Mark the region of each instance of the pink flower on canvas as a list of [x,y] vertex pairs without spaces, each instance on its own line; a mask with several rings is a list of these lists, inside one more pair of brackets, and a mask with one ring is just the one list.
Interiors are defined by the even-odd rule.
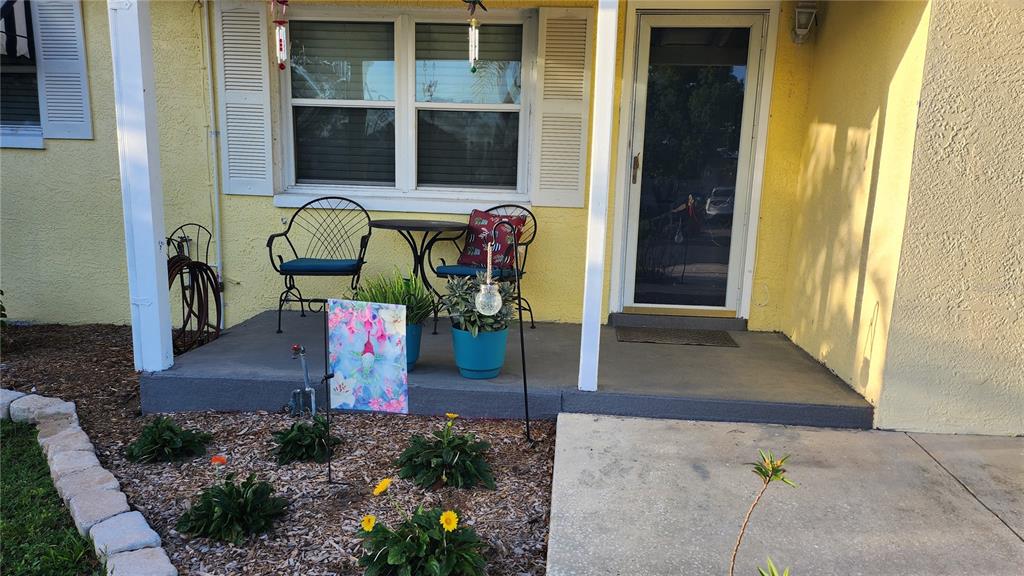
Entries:
[[397,398],[395,398],[385,403],[384,409],[389,412],[404,412],[405,410],[406,401],[404,396],[400,396]]
[[340,308],[334,308],[331,312],[328,319],[328,325],[330,329],[334,329],[342,323],[343,319],[343,314]]
[[370,408],[377,411],[381,411],[386,409],[386,405],[381,399],[377,398],[373,398],[369,400],[369,404]]
[[382,319],[378,317],[376,322],[377,334],[376,338],[379,343],[383,343],[387,341],[387,335]]

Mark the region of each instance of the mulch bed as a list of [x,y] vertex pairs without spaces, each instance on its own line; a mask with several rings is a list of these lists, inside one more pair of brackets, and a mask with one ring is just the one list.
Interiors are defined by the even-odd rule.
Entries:
[[[370,512],[389,524],[397,519],[397,512],[383,499],[371,497],[370,490],[379,479],[398,473],[392,463],[414,433],[427,434],[441,425],[441,418],[376,414],[333,416],[332,432],[344,440],[335,453],[332,484],[326,483],[326,467],[314,464],[276,465],[270,432],[288,427],[294,420],[285,414],[251,413],[193,413],[174,416],[181,425],[213,433],[209,453],[227,455],[227,471],[243,477],[252,472],[269,481],[290,501],[289,511],[271,533],[251,538],[240,547],[181,535],[174,530],[175,522],[200,490],[216,481],[218,473],[206,457],[170,464],[139,465],[126,461],[123,448],[134,440],[147,419],[139,413],[138,380],[132,365],[130,328],[101,325],[75,326],[40,325],[5,327],[12,343],[5,348],[2,360],[2,386],[76,401],[83,428],[90,434],[101,462],[117,476],[131,504],[143,513],[163,539],[165,548],[181,574],[362,574],[357,564],[361,544],[356,537],[360,517]],[[422,505],[459,509],[463,522],[473,526],[488,545],[488,573],[497,576],[543,575],[544,569],[554,447],[554,425],[545,421],[534,426],[534,437],[541,440],[532,450],[523,444],[521,421],[460,420],[456,429],[473,432],[492,444],[491,461],[499,489],[425,491],[406,481],[395,481],[390,491],[407,509]]]

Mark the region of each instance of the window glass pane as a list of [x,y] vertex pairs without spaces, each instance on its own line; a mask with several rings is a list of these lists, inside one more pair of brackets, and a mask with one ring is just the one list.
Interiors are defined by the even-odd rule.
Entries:
[[494,104],[501,103],[516,104],[520,103],[522,44],[522,25],[485,25],[480,27],[479,36],[480,40],[479,55],[476,73],[471,72],[468,57],[468,25],[438,24],[416,24],[416,99],[421,102],[476,103]]
[[289,23],[291,50],[290,54],[291,70],[292,98],[394,101],[395,97],[394,28],[393,23],[317,22],[295,20]]
[[29,125],[38,126],[40,122],[33,25],[29,3],[16,4],[12,2],[3,2],[0,8],[0,20],[4,28],[5,53],[0,56],[0,124],[9,125]]
[[419,110],[418,115],[418,186],[443,185],[465,187],[482,187],[515,188],[517,180],[519,112],[478,112]]
[[395,185],[395,114],[393,109],[375,109],[295,106],[294,111],[296,181],[307,183],[319,182],[388,185]]

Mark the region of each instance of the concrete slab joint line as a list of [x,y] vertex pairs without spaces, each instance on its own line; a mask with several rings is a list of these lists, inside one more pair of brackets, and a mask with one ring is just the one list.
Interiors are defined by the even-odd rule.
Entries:
[[92,539],[97,557],[105,564],[107,576],[177,576],[178,572],[171,563],[158,535],[139,512],[131,510],[116,478],[100,465],[88,435],[80,427],[74,403],[55,398],[0,389],[0,415],[2,419],[34,424],[37,428],[37,440],[46,457],[57,493],[67,505],[78,532]]

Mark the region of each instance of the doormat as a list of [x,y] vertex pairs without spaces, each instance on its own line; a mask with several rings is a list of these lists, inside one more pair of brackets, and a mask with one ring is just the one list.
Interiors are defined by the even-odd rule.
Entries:
[[621,326],[615,328],[617,341],[624,342],[707,346],[730,347],[738,347],[738,345],[726,331],[643,327],[627,327]]

